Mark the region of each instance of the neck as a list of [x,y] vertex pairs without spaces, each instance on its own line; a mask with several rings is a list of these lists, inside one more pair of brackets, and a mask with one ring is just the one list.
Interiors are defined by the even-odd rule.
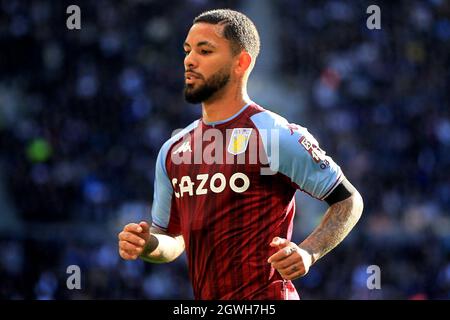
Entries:
[[227,119],[231,117],[239,111],[245,105],[251,102],[246,90],[245,86],[235,86],[237,87],[222,88],[224,89],[216,93],[213,97],[202,103],[202,114],[204,121],[209,122],[214,122],[221,121]]

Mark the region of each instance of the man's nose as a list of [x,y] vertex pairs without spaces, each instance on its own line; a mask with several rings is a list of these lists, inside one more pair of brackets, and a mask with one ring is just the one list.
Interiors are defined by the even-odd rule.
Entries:
[[197,67],[198,65],[198,63],[195,58],[191,51],[185,58],[184,62],[186,70],[193,69]]

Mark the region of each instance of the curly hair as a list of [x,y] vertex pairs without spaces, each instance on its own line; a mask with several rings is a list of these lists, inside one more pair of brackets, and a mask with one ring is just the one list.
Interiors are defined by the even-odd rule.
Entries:
[[255,61],[260,51],[260,40],[258,32],[254,24],[247,16],[240,12],[228,9],[217,9],[204,12],[199,15],[194,19],[193,24],[202,22],[204,23],[224,25],[223,34],[226,39],[230,41],[232,52],[235,55],[244,50],[250,54]]

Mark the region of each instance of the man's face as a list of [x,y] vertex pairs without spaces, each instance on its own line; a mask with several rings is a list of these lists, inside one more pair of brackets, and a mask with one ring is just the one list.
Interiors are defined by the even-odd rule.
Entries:
[[208,100],[227,85],[230,81],[233,58],[229,41],[222,36],[222,32],[223,26],[204,23],[197,23],[192,26],[184,43],[184,49],[186,56],[184,61],[185,69],[185,88],[184,92],[186,100],[191,103],[199,103]]

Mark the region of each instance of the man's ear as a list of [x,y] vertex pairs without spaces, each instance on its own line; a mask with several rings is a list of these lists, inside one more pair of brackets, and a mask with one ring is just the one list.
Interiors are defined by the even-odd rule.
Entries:
[[238,75],[243,76],[247,70],[251,67],[252,63],[252,59],[251,55],[247,52],[243,50],[239,55],[237,62],[237,65],[235,71]]

